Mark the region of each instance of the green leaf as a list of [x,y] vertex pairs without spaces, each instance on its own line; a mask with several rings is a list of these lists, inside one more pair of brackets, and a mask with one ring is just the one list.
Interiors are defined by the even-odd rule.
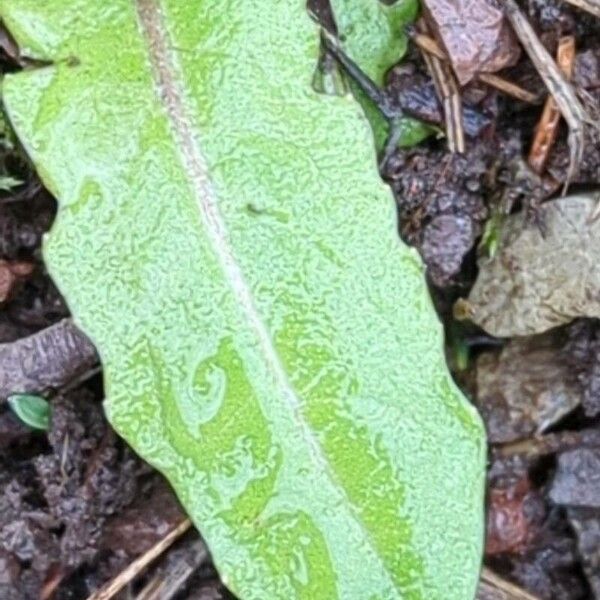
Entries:
[[80,325],[98,347],[105,370],[106,408],[111,423],[144,458],[165,474],[208,543],[224,582],[243,600],[465,599],[474,596],[482,550],[485,443],[481,421],[450,379],[443,356],[441,328],[430,302],[419,256],[398,241],[394,200],[377,173],[369,128],[353,98],[318,95],[310,86],[320,38],[302,0],[238,2],[166,0],[3,0],[1,14],[25,54],[54,62],[53,66],[7,76],[2,90],[10,119],[48,187],[60,200],[59,214],[44,247],[46,262]]
[[441,130],[437,127],[428,124],[418,120],[406,117],[400,120],[400,126],[402,127],[402,131],[400,135],[398,145],[403,148],[415,146],[430,136],[441,133]]
[[496,254],[500,240],[503,226],[507,215],[497,208],[493,208],[490,218],[487,220],[479,247],[480,251],[481,251],[490,258],[494,258]]
[[17,416],[27,425],[35,429],[48,430],[50,425],[50,404],[43,398],[38,396],[27,394],[15,394],[8,397],[7,401],[10,407]]
[[12,129],[8,123],[4,113],[0,109],[0,150],[14,150],[14,135]]
[[398,0],[389,6],[378,0],[369,1],[359,0],[331,0],[339,37],[346,52],[378,86],[383,87],[385,74],[394,65],[399,62],[406,52],[408,41],[404,29],[406,25],[413,22],[418,15],[419,0]]
[[[398,0],[389,6],[378,0],[331,0],[339,37],[344,50],[379,87],[383,87],[385,76],[389,69],[400,61],[407,51],[408,40],[403,28],[417,18],[419,10],[419,0]],[[373,103],[354,82],[350,82],[351,89],[363,108],[372,128],[377,149],[382,150],[388,135],[389,124]],[[401,131],[398,143],[399,147],[410,147],[416,145],[438,130],[415,119],[406,117],[399,120]]]
[[24,182],[11,176],[5,175],[0,175],[0,190],[5,191],[9,191],[16,187],[23,184]]

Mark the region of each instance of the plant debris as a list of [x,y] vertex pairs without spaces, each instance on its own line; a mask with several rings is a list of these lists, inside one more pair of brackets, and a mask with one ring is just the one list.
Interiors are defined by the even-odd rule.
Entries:
[[575,6],[584,10],[596,16],[596,17],[600,17],[600,2],[597,0],[565,0]]
[[[448,143],[448,148],[451,153],[464,153],[466,148],[463,124],[463,116],[462,101],[458,84],[455,75],[447,64],[435,56],[424,52],[423,57],[433,81],[439,98],[442,104],[445,121],[445,130]],[[427,23],[423,20],[417,25],[423,33],[428,33]]]
[[521,212],[508,217],[503,226],[496,254],[493,258],[483,257],[479,259],[479,275],[467,301],[460,301],[455,308],[457,316],[470,319],[496,337],[522,336],[539,333],[581,317],[600,317],[600,297],[597,292],[600,287],[600,222],[597,217],[599,197],[593,194],[564,198],[543,204],[539,210],[540,227]]
[[[536,128],[535,135],[529,154],[528,163],[536,173],[541,174],[547,162],[551,148],[556,141],[561,114],[554,98],[550,95],[546,101],[540,120]],[[575,60],[575,36],[564,36],[558,41],[557,58],[557,63],[566,78],[570,80],[572,76]]]
[[594,123],[592,119],[588,114],[572,86],[565,78],[558,67],[540,41],[530,23],[524,15],[515,0],[503,0],[507,15],[518,37],[561,112],[569,127],[569,168],[563,188],[566,190],[573,176],[578,170],[583,157],[585,144],[585,132],[588,124]]
[[95,365],[98,360],[94,346],[73,324],[71,320],[64,320],[29,337],[7,344],[0,344],[0,364],[4,367],[0,371],[0,402],[11,394],[42,391],[52,388],[59,388]]
[[[480,81],[489,85],[515,99],[534,104],[538,104],[538,96],[499,76],[489,73],[478,73],[476,78]],[[422,33],[413,32],[410,39],[420,48],[430,54],[444,61],[448,61],[449,59],[445,52],[434,39]]]
[[460,85],[464,86],[480,73],[493,73],[516,63],[520,55],[520,50],[509,24],[506,20],[502,10],[490,1],[470,2],[466,0],[424,0],[424,14],[434,36],[446,52]]
[[34,266],[32,263],[21,261],[12,261],[0,260],[0,305],[10,299],[18,284],[27,278],[33,272]]
[[500,577],[492,571],[484,567],[482,570],[482,575],[477,595],[477,600],[539,600],[518,586]]
[[88,600],[109,600],[117,594],[154,560],[159,556],[191,527],[191,523],[189,519],[185,518],[180,522],[145,553],[130,564],[113,579],[108,582],[100,589],[89,596]]
[[494,456],[501,458],[517,457],[527,460],[536,460],[543,457],[582,447],[593,447],[600,446],[600,430],[590,428],[576,431],[571,431],[567,430],[556,433],[551,433],[541,436],[532,437],[524,440],[498,446],[493,449]]
[[479,355],[476,366],[477,388],[477,404],[486,423],[489,442],[494,443],[505,443],[541,434],[577,407],[580,401],[579,386],[570,377],[570,368],[559,352],[560,344],[554,335],[543,335],[529,338],[511,340],[500,352],[484,352]]
[[532,489],[528,476],[524,476],[508,487],[490,487],[489,492],[489,505],[487,517],[486,545],[485,552],[487,556],[510,553],[521,553],[536,535],[541,524],[537,519],[538,515],[537,507],[531,508],[531,504],[538,504],[542,501],[540,493]]
[[205,562],[209,560],[208,551],[203,541],[195,535],[168,555],[164,565],[160,568],[137,595],[136,600],[169,600],[179,593],[181,588]]

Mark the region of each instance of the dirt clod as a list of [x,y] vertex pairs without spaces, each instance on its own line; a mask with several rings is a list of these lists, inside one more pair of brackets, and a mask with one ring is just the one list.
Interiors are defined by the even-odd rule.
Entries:
[[595,600],[600,599],[600,513],[597,509],[581,508],[569,508],[567,512],[570,523],[576,534],[579,553],[583,561],[583,565],[586,577],[591,589]]
[[589,417],[595,417],[600,414],[600,322],[589,319],[576,321],[568,330],[568,339],[561,356],[569,370],[571,379],[575,379],[580,387],[580,395],[585,415]]
[[144,553],[183,520],[184,514],[173,493],[166,485],[157,485],[149,497],[143,496],[137,498],[135,502],[126,509],[117,513],[106,522],[100,543],[102,548],[109,550],[114,549],[131,557]]
[[65,529],[60,541],[62,562],[69,568],[75,568],[84,562],[91,560],[96,554],[104,520],[132,502],[136,490],[134,476],[136,465],[129,452],[118,449],[114,433],[107,428],[102,416],[101,407],[81,393],[76,401],[71,397],[57,399],[53,404],[52,426],[48,438],[53,453],[35,458],[35,467],[42,486],[42,491],[53,518]]
[[419,249],[428,267],[428,273],[435,284],[443,287],[449,284],[458,273],[464,258],[471,248],[477,236],[481,234],[483,223],[488,214],[483,199],[484,186],[483,182],[491,151],[487,146],[477,146],[467,156],[447,155],[444,150],[417,148],[398,153],[386,168],[386,177],[391,180],[400,211],[400,227],[404,238]]
[[560,455],[556,474],[552,482],[549,495],[550,499],[557,504],[578,507],[589,507],[600,508],[600,448],[581,448],[564,453]]

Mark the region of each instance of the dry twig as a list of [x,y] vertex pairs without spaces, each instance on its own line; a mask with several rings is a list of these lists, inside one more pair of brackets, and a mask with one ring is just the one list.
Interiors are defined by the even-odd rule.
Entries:
[[196,570],[208,559],[208,551],[203,541],[199,537],[192,541],[190,545],[187,549],[187,553],[177,557],[176,561],[165,569],[155,575],[144,587],[135,598],[135,600],[171,600],[174,596],[180,592],[182,587]]
[[600,431],[590,429],[586,429],[581,431],[566,431],[555,433],[551,433],[535,437],[496,446],[493,450],[494,457],[502,457],[521,456],[528,459],[534,459],[553,454],[565,452],[576,448],[585,447],[600,447]]
[[185,519],[174,528],[163,538],[156,543],[146,552],[131,563],[113,579],[106,584],[99,590],[90,595],[87,600],[109,600],[113,597],[139,574],[145,568],[188,530],[191,526],[191,520]]
[[551,94],[569,127],[569,139],[570,163],[564,187],[565,191],[582,160],[585,142],[585,133],[586,123],[592,122],[578,98],[571,84],[567,81],[554,61],[540,41],[531,25],[520,9],[515,0],[504,0],[507,16],[511,23],[516,34]]
[[[442,102],[446,127],[446,133],[450,153],[464,153],[466,148],[465,143],[465,138],[462,121],[462,102],[458,85],[450,66],[439,58],[422,50],[423,57],[432,77],[437,92]],[[418,25],[422,33],[428,34],[427,27],[422,19]]]
[[482,570],[479,587],[476,600],[539,600],[539,599],[521,588],[503,579],[492,571],[484,567]]
[[322,27],[321,32],[321,39],[325,47],[331,54],[349,76],[364,92],[369,98],[378,108],[386,118],[390,119],[396,116],[389,106],[385,94],[367,74],[361,71],[357,64],[343,51],[336,36]]
[[[497,75],[488,73],[481,73],[476,76],[478,80],[490,86],[507,95],[524,102],[532,104],[536,104],[540,101],[538,96],[507,80]],[[414,43],[421,49],[445,62],[449,62],[449,58],[434,38],[422,33],[415,32],[410,36]]]
[[[561,114],[554,98],[551,94],[546,100],[540,120],[536,128],[535,135],[528,158],[529,165],[538,174],[542,173],[558,134],[558,130]],[[557,50],[557,63],[565,77],[570,80],[572,76],[576,54],[574,36],[565,36],[560,39]]]
[[600,0],[565,0],[569,3],[598,17],[600,17]]

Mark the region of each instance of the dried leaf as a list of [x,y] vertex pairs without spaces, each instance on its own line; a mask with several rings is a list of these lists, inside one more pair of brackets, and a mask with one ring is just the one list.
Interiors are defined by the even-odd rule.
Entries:
[[569,377],[571,368],[559,352],[560,346],[551,334],[532,338],[511,340],[500,353],[484,352],[477,358],[477,402],[487,427],[489,441],[494,443],[510,442],[542,433],[575,408],[580,403],[580,387]]
[[460,84],[464,85],[473,79],[478,73],[492,73],[516,63],[520,55],[520,50],[512,31],[502,11],[488,0],[473,2],[469,0],[424,0],[425,15],[434,35],[445,50]]
[[493,258],[482,257],[479,261],[479,275],[467,301],[460,301],[456,308],[457,316],[471,319],[491,334],[498,337],[521,336],[539,333],[568,322],[578,317],[600,317],[600,221],[597,217],[599,194],[589,194],[562,198],[542,205],[539,210],[539,224],[529,221],[523,212],[508,217],[503,226],[497,251]]
[[10,262],[5,260],[0,260],[0,304],[10,299],[13,293],[15,287],[18,282],[28,277],[33,272],[34,264],[21,261],[14,261]]
[[525,476],[506,487],[491,487],[488,491],[488,499],[486,545],[485,550],[486,556],[511,553],[515,554],[524,551],[527,544],[534,536],[537,528],[530,515],[532,511],[528,510],[528,504],[532,501],[540,502],[537,492],[532,491],[529,478]]

